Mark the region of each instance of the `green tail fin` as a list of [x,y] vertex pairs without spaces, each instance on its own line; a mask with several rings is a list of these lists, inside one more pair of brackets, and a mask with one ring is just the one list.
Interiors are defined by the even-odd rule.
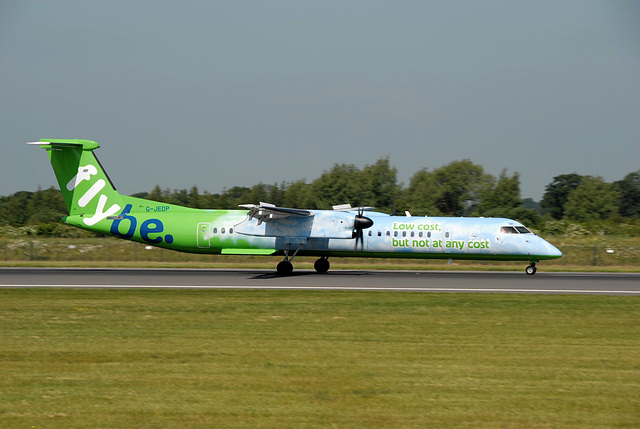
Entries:
[[96,142],[88,140],[52,139],[44,139],[39,142],[28,143],[46,149],[70,215],[81,217],[85,227],[91,227],[108,217],[117,215],[122,210],[123,204],[122,198],[115,188],[92,151],[100,147]]

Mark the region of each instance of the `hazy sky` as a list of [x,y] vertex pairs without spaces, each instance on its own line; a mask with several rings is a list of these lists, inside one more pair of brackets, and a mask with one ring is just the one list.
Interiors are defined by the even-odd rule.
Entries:
[[356,1],[107,1],[0,1],[0,195],[55,185],[55,179],[44,151],[23,143],[44,138],[84,138],[100,142],[99,157],[118,189],[125,194],[151,190],[154,185],[178,190],[196,185],[202,191],[219,192],[226,187],[314,179],[337,163],[352,163],[361,168],[387,155],[405,184],[421,168],[433,169],[466,157],[497,176],[503,168],[520,173],[522,196],[539,199],[555,175],[574,172],[601,176],[612,182],[640,168],[640,1]]

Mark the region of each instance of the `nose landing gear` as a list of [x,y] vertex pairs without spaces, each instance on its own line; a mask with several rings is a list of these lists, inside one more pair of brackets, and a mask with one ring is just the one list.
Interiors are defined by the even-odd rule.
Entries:
[[537,270],[535,262],[531,262],[529,266],[526,267],[525,271],[527,275],[535,275]]

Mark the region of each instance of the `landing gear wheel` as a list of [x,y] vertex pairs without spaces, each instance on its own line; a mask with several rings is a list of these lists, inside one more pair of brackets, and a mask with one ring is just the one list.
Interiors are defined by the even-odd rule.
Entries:
[[534,263],[533,263],[527,267],[525,271],[527,275],[533,275],[536,273],[537,269]]
[[293,270],[293,266],[291,262],[287,261],[281,261],[277,266],[277,271],[278,275],[283,276],[287,276],[292,274]]
[[327,258],[322,257],[322,258],[317,259],[314,264],[314,267],[317,273],[325,273],[329,270],[330,266],[330,263]]

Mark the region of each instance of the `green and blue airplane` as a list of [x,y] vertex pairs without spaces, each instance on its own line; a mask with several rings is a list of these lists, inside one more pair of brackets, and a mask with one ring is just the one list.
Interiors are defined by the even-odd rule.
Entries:
[[142,243],[183,252],[236,255],[279,255],[285,257],[277,266],[278,275],[287,275],[293,272],[292,260],[298,255],[319,257],[313,265],[318,273],[325,273],[330,269],[329,257],[355,257],[449,259],[511,261],[527,261],[526,274],[536,274],[536,261],[560,258],[563,254],[555,247],[516,221],[504,218],[395,216],[373,211],[371,207],[334,206],[334,210],[311,210],[279,207],[264,202],[242,205],[243,210],[214,210],[190,208],[122,195],[118,193],[93,152],[100,147],[95,141],[72,139],[44,139],[39,142],[27,143],[46,148],[69,213],[62,221],[76,227]]

